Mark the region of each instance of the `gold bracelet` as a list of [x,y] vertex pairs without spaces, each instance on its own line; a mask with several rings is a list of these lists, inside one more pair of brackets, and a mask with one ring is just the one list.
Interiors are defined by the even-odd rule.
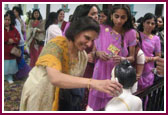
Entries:
[[89,79],[88,88],[87,86],[88,90],[90,90],[90,87],[92,79]]

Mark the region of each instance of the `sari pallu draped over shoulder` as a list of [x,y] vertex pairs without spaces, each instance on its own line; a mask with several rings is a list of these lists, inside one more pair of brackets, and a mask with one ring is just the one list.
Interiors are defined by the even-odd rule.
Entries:
[[64,37],[60,37],[60,36],[51,40],[43,49],[36,63],[36,65],[31,71],[27,80],[24,85],[21,98],[20,109],[22,111],[44,111],[59,110],[59,105],[58,107],[59,99],[59,88],[52,85],[48,78],[47,74],[46,67],[50,67],[62,72],[68,74],[76,76],[83,76],[83,74],[85,70],[87,62],[87,56],[85,51],[79,52],[78,51],[78,55],[79,61],[73,65],[69,65],[71,64],[69,59],[68,52],[67,39]]
[[[40,41],[44,41],[45,37],[45,22],[47,22],[45,20],[41,20],[38,22],[36,23],[32,21],[34,20],[30,20],[28,27],[27,34],[26,39],[27,37],[26,43],[29,48],[31,43],[32,43],[33,39],[38,40],[40,43]],[[44,31],[44,32],[39,32],[41,33],[37,32],[38,30],[43,31]]]

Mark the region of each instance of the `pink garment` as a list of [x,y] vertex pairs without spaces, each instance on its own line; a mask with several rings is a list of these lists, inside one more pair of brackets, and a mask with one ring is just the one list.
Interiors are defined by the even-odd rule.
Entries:
[[[142,49],[145,55],[145,56],[150,57],[154,57],[154,53],[158,53],[161,52],[161,48],[160,41],[159,37],[155,35],[152,39],[145,35],[146,34],[140,33],[142,40]],[[138,90],[140,90],[152,85],[154,80],[154,75],[152,71],[152,70],[154,67],[154,62],[147,62],[149,63],[145,63],[144,67],[144,71],[143,71],[142,76],[139,80],[138,83]]]
[[70,25],[70,21],[69,23],[68,21],[65,27],[63,32],[63,36],[65,36],[66,31]]
[[[131,29],[125,33],[123,43],[124,41],[124,46],[122,49],[121,44],[121,35],[116,33],[112,32],[112,28],[109,26],[104,25],[100,25],[101,30],[99,35],[98,39],[95,40],[95,44],[97,49],[97,51],[104,51],[108,53],[109,55],[110,51],[107,48],[112,44],[120,50],[119,54],[118,55],[125,57],[129,56],[128,55],[128,51],[127,48],[131,46],[135,46],[136,44],[136,31],[133,29]],[[98,59],[96,63],[95,64],[93,75],[93,79],[103,80],[106,79],[111,79],[111,72],[115,64],[114,63],[112,59],[108,61],[103,61],[99,59]],[[93,89],[93,90],[90,91],[89,95],[89,99],[88,103],[90,107],[94,110],[98,110],[104,108],[104,107],[107,103],[112,97],[110,95],[97,91]],[[103,101],[104,100],[106,101]]]
[[38,26],[40,22],[39,20],[36,20],[32,22],[32,26],[33,28]]
[[44,46],[38,46],[38,48],[37,50],[34,46],[35,44],[35,40],[33,40],[30,46],[30,51],[31,49],[30,56],[30,67],[34,68],[32,67],[34,67],[37,60],[40,54],[43,47]]
[[[40,45],[34,42],[37,40],[33,39],[30,45],[30,67],[34,67],[40,53],[43,47],[43,45]],[[38,27],[41,21],[37,20],[35,21],[33,21],[31,25],[33,28]],[[36,44],[36,49],[35,47]]]

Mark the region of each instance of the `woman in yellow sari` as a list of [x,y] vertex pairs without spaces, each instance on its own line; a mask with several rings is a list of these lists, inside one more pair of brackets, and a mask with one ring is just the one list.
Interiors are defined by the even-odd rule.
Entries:
[[60,110],[58,105],[59,101],[59,88],[69,89],[78,88],[88,88],[95,89],[99,91],[107,93],[114,96],[121,92],[121,87],[122,87],[119,83],[108,80],[94,80],[86,78],[82,78],[84,72],[87,64],[87,55],[84,50],[92,45],[93,40],[98,36],[99,32],[99,24],[92,19],[88,17],[83,18],[78,20],[72,23],[71,24],[66,33],[66,37],[59,36],[55,38],[48,42],[48,43],[43,49],[36,63],[36,65],[29,74],[29,76],[24,85],[22,92],[20,107],[20,111],[43,111]]

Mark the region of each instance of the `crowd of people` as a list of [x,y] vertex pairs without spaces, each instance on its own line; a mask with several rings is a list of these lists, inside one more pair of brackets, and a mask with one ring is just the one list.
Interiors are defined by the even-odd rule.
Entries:
[[[147,87],[151,86],[156,78],[163,78],[164,74],[164,17],[157,17],[151,13],[147,13],[142,17],[140,22],[138,23],[132,15],[129,5],[125,4],[114,4],[111,9],[105,9],[101,11],[97,5],[93,4],[85,4],[77,6],[74,12],[71,16],[69,22],[64,21],[64,17],[65,13],[63,9],[60,9],[56,12],[50,12],[46,20],[44,20],[39,9],[34,9],[32,13],[25,22],[21,17],[23,13],[20,7],[15,6],[12,10],[7,11],[4,16],[4,76],[6,81],[13,84],[13,77],[20,79],[27,76],[22,92],[20,106],[20,111],[58,111],[81,111],[90,110],[94,111],[103,110],[122,110],[123,106],[121,109],[116,109],[114,99],[121,97],[125,100],[123,96],[128,89],[131,94]],[[132,95],[128,95],[139,102],[137,107],[129,110],[142,110],[142,104],[139,98]],[[28,65],[24,58],[25,53],[30,56],[30,61]],[[11,52],[15,48],[21,54],[19,55]],[[131,101],[127,101],[131,107],[137,103]],[[111,80],[113,77],[120,80]],[[149,101],[147,98],[145,102]]]

